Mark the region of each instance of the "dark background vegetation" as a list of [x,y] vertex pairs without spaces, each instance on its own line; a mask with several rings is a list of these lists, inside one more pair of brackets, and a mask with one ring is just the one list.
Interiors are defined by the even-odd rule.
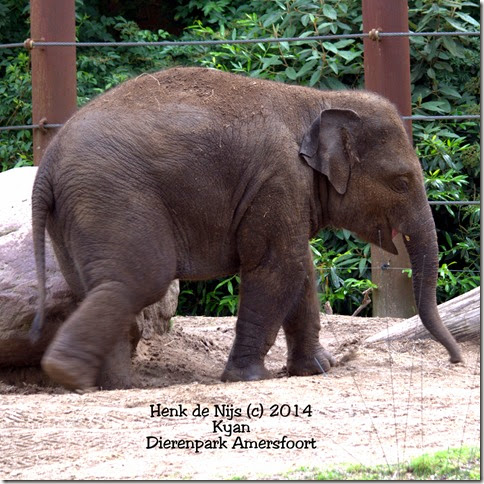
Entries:
[[[360,0],[259,0],[247,1],[213,0],[76,0],[77,40],[82,41],[138,41],[220,39],[304,36],[324,34],[356,33],[362,31],[361,4]],[[103,48],[77,48],[78,105],[83,105],[94,96],[135,75],[176,65],[207,66],[251,76],[330,89],[364,87],[362,40],[346,40],[297,43],[167,47]],[[414,114],[480,114],[480,37],[412,37],[411,42],[412,100]],[[414,121],[414,142],[424,170],[429,199],[441,201],[480,200],[480,146],[478,121]],[[351,314],[361,302],[361,292],[370,287],[369,246],[343,231],[323,231],[312,242],[322,302],[328,301],[339,314]],[[480,285],[480,206],[438,206],[433,208],[440,243],[439,303]],[[29,55],[24,49],[1,49],[0,54],[0,126],[31,124],[31,94]],[[458,0],[409,0],[409,24],[412,31],[479,31],[479,2]],[[215,281],[183,283],[179,304],[180,314],[225,315],[236,312],[238,276]],[[29,35],[29,5],[27,0],[3,0],[0,4],[0,43],[23,42]],[[1,170],[32,164],[32,132],[25,130],[0,133],[0,156]]]

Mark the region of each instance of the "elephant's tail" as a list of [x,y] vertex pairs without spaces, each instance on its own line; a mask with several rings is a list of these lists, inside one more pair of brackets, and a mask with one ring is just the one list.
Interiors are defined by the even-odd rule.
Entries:
[[48,150],[42,161],[42,165],[40,166],[34,183],[32,195],[32,231],[35,261],[37,274],[39,295],[38,304],[38,308],[29,332],[29,338],[32,343],[37,342],[41,335],[41,332],[45,317],[46,285],[45,237],[47,218],[54,206],[54,196],[49,167],[49,154],[53,152]]

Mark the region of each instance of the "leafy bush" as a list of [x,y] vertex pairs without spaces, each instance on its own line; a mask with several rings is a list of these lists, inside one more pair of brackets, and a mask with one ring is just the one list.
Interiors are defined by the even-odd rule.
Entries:
[[[201,47],[194,49],[197,53],[196,63],[201,65],[257,77],[301,84],[322,88],[337,89],[360,86],[362,82],[363,66],[363,56],[362,43],[355,39],[344,39],[337,41],[262,43],[227,45],[212,47]],[[218,30],[199,21],[188,28],[188,37],[207,39],[252,39],[273,37],[277,38],[296,37],[302,38],[318,35],[351,33],[360,30],[361,12],[356,1],[338,2],[309,2],[305,0],[297,0],[290,2],[275,1],[270,4],[262,0],[256,0],[232,10],[226,22],[222,23],[218,12]]]
[[[335,313],[342,314],[352,314],[361,303],[363,298],[362,293],[368,289],[377,287],[370,279],[371,273],[370,244],[355,239],[348,230],[329,231],[325,230],[319,233],[317,237],[311,240],[311,248],[317,276],[317,282],[321,290],[319,294],[321,303],[329,302]],[[361,314],[369,315],[367,307]]]
[[[134,47],[77,48],[78,105],[82,105],[94,96],[134,75],[175,65],[200,65],[262,78],[323,88],[359,88],[363,86],[363,53],[361,40],[347,39],[335,41],[264,43],[206,46]],[[272,1],[212,0],[177,0],[174,15],[187,26],[181,40],[226,39],[260,39],[268,37],[304,37],[316,35],[353,33],[362,31],[361,2],[354,0],[276,0]],[[414,114],[478,114],[480,89],[480,39],[473,37],[411,37],[412,101]],[[467,120],[458,122],[413,122],[414,141],[424,169],[429,198],[436,201],[478,200],[480,196],[480,160],[479,123]],[[311,242],[323,301],[329,301],[337,312],[350,314],[360,305],[362,291],[371,286],[368,262],[370,246],[353,238],[345,231],[325,231]],[[432,206],[439,238],[441,267],[437,299],[442,302],[479,284],[480,258],[480,207]],[[0,50],[0,125],[31,124],[31,93],[28,55],[21,49]],[[143,30],[133,21],[120,16],[112,17],[101,15],[98,0],[76,0],[77,37],[79,41],[139,41],[176,40],[164,31]],[[453,0],[409,0],[409,26],[413,31],[479,30],[479,4],[473,1],[457,2]],[[180,308],[184,313],[232,315],[237,307],[238,275],[222,280],[181,284]],[[4,0],[0,7],[0,42],[22,41],[28,37],[28,1]],[[30,131],[0,132],[0,152],[3,170],[32,163],[32,140]]]

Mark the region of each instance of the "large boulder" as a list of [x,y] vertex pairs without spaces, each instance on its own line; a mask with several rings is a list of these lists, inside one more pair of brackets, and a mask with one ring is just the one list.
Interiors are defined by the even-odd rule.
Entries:
[[[39,341],[33,345],[29,340],[28,333],[37,308],[38,294],[31,228],[31,194],[37,167],[22,167],[0,173],[0,366],[24,366],[38,365],[45,350],[55,334],[60,324],[71,314],[78,304],[61,273],[48,236],[46,246],[46,286],[47,290],[46,309],[46,318]],[[132,344],[134,348],[140,337],[149,338],[155,333],[161,334],[167,331],[171,317],[175,314],[179,291],[178,281],[174,280],[163,300],[147,308],[137,316],[137,326],[132,328]],[[111,362],[108,367],[119,364],[119,360]]]

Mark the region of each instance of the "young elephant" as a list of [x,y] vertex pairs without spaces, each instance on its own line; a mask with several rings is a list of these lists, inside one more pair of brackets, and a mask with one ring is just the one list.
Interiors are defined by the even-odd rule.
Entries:
[[270,377],[263,360],[282,325],[289,346],[287,368],[290,375],[308,375],[328,371],[335,361],[319,343],[319,309],[308,239],[324,226],[344,227],[391,253],[397,253],[391,237],[402,232],[412,263],[415,296],[421,319],[434,337],[448,349],[452,363],[462,360],[457,344],[437,315],[435,288],[438,264],[436,232],[426,196],[421,168],[395,107],[381,97],[365,92],[329,92],[254,79],[203,68],[176,68],[137,77],[103,94],[76,113],[53,139],[40,166],[33,192],[33,231],[42,305],[32,329],[34,335],[42,323],[45,290],[44,241],[46,226],[65,278],[83,302],[61,327],[42,360],[42,367],[53,379],[69,388],[84,389],[98,385],[107,356],[125,343],[135,315],[146,306],[160,299],[173,279],[200,280],[241,272],[240,302],[235,339],[222,379],[226,381],[255,380]]

